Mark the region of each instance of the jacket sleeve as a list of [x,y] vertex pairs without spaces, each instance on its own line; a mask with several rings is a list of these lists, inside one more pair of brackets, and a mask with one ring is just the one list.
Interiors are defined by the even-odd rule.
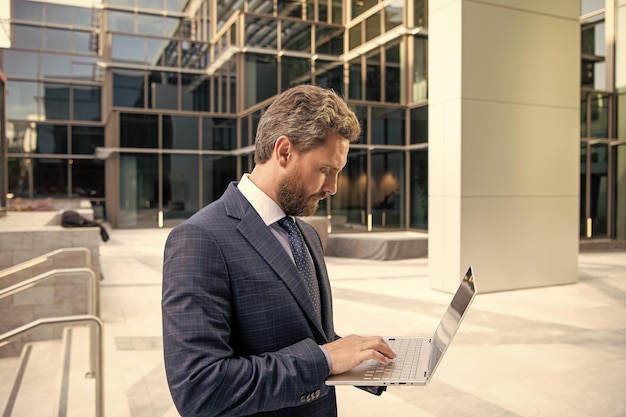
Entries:
[[328,389],[323,383],[329,372],[325,356],[314,340],[304,339],[279,350],[256,355],[238,356],[231,347],[232,309],[233,304],[228,265],[219,244],[207,230],[192,224],[185,224],[173,229],[168,238],[164,253],[162,301],[164,356],[168,384],[175,404],[181,416],[226,416],[245,415],[301,405],[326,394]]

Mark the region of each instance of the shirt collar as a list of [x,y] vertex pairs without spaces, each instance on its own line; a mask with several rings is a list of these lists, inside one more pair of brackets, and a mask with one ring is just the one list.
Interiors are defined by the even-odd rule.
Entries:
[[238,189],[250,203],[257,212],[266,225],[271,225],[285,216],[284,211],[266,194],[251,181],[247,172],[241,178],[238,184]]

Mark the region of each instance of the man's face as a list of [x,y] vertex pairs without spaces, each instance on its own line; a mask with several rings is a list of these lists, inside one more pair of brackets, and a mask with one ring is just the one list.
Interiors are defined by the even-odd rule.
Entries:
[[325,145],[304,153],[295,153],[293,158],[290,162],[287,174],[279,181],[277,193],[278,202],[287,215],[298,216],[310,216],[316,212],[320,200],[336,193],[337,179],[339,173],[346,164],[349,145],[349,141],[335,132],[331,132]]

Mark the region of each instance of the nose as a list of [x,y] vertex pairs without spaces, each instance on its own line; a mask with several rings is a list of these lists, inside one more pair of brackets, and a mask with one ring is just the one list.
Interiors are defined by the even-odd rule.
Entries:
[[337,178],[338,174],[334,175],[328,175],[322,189],[327,195],[327,196],[331,195],[331,196],[336,194],[337,190]]

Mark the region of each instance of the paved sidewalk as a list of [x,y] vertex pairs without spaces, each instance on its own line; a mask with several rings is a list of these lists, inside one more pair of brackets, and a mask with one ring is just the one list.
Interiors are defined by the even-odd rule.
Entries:
[[[382,397],[376,397],[351,387],[338,387],[339,415],[345,417],[393,416],[422,417],[515,417],[519,416],[556,417],[626,417],[626,403],[623,398],[626,385],[626,252],[579,254],[580,280],[578,284],[479,295],[430,385],[426,387],[390,387]],[[104,279],[101,284],[101,315],[105,325],[105,413],[107,417],[178,417],[168,392],[163,368],[160,307],[162,250],[169,229],[145,229],[141,230],[113,230],[109,241],[101,245],[100,253]],[[429,289],[427,259],[392,261],[328,258],[327,263],[333,287],[336,331],[340,334],[411,334],[432,332],[452,295]]]

